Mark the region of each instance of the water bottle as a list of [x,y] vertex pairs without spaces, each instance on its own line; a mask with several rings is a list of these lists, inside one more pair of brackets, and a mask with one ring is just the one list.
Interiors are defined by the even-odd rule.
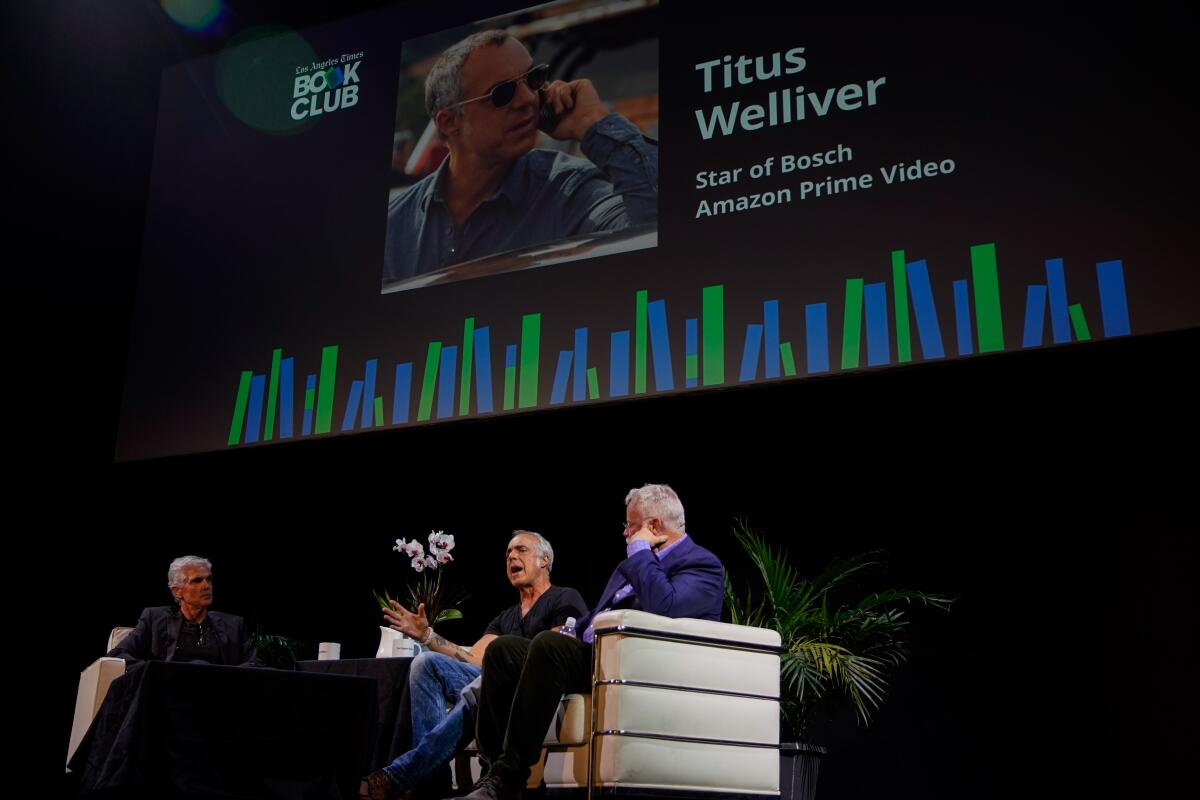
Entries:
[[560,630],[561,634],[569,636],[572,638],[576,638],[576,618],[570,615],[566,620]]

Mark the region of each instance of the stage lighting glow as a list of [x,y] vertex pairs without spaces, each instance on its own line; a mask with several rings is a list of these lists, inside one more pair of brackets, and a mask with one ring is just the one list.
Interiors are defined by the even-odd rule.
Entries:
[[166,14],[183,27],[196,32],[201,32],[206,30],[216,22],[224,8],[223,0],[161,0],[162,7]]
[[244,31],[232,39],[219,57],[216,75],[218,94],[227,109],[245,124],[264,133],[279,134],[297,133],[314,125],[321,117],[298,118],[288,113],[293,107],[294,80],[297,66],[315,63],[317,55],[307,41],[296,32],[282,26],[264,26]]

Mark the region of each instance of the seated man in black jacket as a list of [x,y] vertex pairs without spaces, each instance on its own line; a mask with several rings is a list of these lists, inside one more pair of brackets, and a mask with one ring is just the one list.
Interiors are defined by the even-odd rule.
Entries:
[[168,587],[175,599],[176,606],[149,607],[143,610],[135,628],[107,655],[122,658],[131,663],[152,660],[205,662],[215,664],[260,666],[252,640],[241,617],[209,610],[213,597],[212,564],[206,559],[195,556],[182,556],[171,563],[168,572]]

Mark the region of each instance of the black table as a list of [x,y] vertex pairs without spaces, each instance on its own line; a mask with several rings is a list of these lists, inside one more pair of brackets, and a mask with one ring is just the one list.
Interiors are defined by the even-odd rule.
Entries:
[[79,776],[79,794],[109,797],[354,798],[368,766],[376,712],[376,681],[361,677],[156,661],[133,665],[113,683],[98,714],[70,765]]
[[411,702],[408,686],[408,674],[413,658],[398,657],[313,661],[297,661],[297,669],[304,672],[356,676],[374,679],[377,687],[377,711],[370,765],[371,770],[379,769],[412,747]]

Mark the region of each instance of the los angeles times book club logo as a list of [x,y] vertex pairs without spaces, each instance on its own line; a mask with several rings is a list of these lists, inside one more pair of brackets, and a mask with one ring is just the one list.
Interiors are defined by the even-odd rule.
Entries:
[[359,81],[358,70],[362,62],[363,53],[357,53],[297,67],[294,81],[291,117],[297,121],[351,107],[358,103]]

